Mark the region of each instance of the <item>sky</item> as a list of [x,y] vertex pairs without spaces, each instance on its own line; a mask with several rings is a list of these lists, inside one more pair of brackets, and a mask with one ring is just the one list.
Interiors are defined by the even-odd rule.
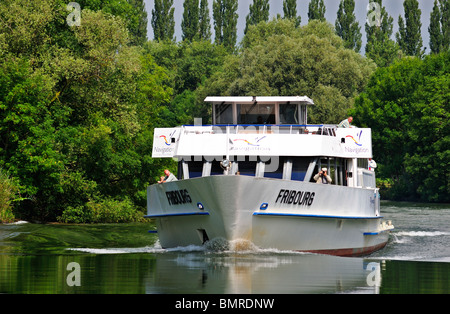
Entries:
[[[424,47],[429,47],[429,35],[428,30],[431,12],[433,7],[434,1],[430,0],[419,0],[419,7],[422,11],[422,38]],[[398,18],[401,14],[404,18],[403,0],[384,0],[383,3],[387,10],[388,14],[394,18],[394,31],[393,38],[395,41],[395,34],[398,30]],[[356,17],[359,22],[361,28],[363,44],[362,52],[364,52],[366,40],[365,29],[364,27],[367,15],[367,8],[370,0],[355,0],[356,5],[355,10]],[[244,34],[245,22],[246,17],[249,11],[249,6],[254,0],[239,0],[238,15],[238,42],[240,42]],[[175,36],[177,41],[182,39],[181,26],[184,0],[174,0],[175,12]],[[324,0],[326,8],[326,17],[327,21],[334,25],[336,18],[340,0]],[[302,25],[308,24],[308,16],[307,18],[309,0],[297,0],[297,12],[302,17]],[[153,39],[153,32],[151,22],[152,11],[154,8],[154,0],[145,0],[146,8],[148,15],[148,39]],[[270,0],[270,20],[278,14],[283,15],[282,0]],[[213,0],[209,0],[211,19],[211,30],[214,37],[214,32],[212,12],[212,6]],[[426,53],[429,53],[429,48],[427,48]]]

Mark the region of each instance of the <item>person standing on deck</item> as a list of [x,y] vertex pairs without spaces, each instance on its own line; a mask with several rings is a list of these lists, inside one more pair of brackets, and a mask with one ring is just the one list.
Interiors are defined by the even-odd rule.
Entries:
[[344,120],[339,123],[338,128],[350,128],[351,126],[352,121],[353,123],[353,117],[350,117]]
[[157,182],[160,184],[168,182],[177,181],[177,179],[168,169],[164,170],[165,177],[162,177],[160,178],[161,180]]
[[331,178],[327,173],[327,168],[322,168],[320,172],[314,176],[314,180],[315,180],[317,184],[330,184],[332,183],[332,179]]

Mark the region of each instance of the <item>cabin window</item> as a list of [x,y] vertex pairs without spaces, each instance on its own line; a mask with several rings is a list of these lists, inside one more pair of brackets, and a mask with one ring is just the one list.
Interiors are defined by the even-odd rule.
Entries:
[[292,160],[292,175],[291,180],[300,181],[304,181],[310,162],[310,158],[298,157],[293,157]]
[[[267,171],[268,169],[273,168],[272,166],[270,167],[266,166],[265,169],[264,177],[268,178],[279,179],[283,179],[283,175],[284,165],[286,161],[286,158],[284,157],[271,157],[270,163],[278,167],[275,169],[271,169],[271,171]],[[272,159],[274,158],[278,158],[278,163],[277,163],[273,160]]]
[[237,159],[238,167],[237,172],[236,174],[240,175],[251,176],[255,176],[256,170],[257,162],[255,157],[250,157],[246,156],[244,161],[244,157],[238,157]]
[[204,162],[202,161],[187,161],[189,172],[189,177],[190,179],[195,178],[202,177],[203,167]]
[[224,173],[224,169],[221,167],[220,162],[220,161],[214,160],[213,162],[212,160],[211,174],[209,175],[213,176],[218,175],[223,175]]
[[298,125],[299,124],[298,117],[298,105],[294,104],[280,104],[279,106],[279,110],[280,124]]
[[267,124],[275,124],[275,104],[262,104],[255,103],[251,104],[237,104],[238,118],[238,124],[254,124],[258,125]]
[[233,124],[233,108],[232,104],[216,104],[214,107],[214,112],[215,124]]

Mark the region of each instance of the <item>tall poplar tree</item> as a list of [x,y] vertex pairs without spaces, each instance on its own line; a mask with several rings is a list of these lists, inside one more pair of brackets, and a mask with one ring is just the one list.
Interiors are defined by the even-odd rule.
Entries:
[[181,25],[182,33],[182,39],[190,42],[194,40],[194,38],[198,37],[199,23],[199,0],[184,0],[183,8],[184,8],[182,21]]
[[200,4],[199,15],[199,39],[201,40],[205,40],[210,41],[211,39],[211,33],[210,16],[210,12],[208,6],[208,0],[201,0]]
[[283,0],[283,6],[284,18],[294,20],[295,22],[296,27],[299,27],[301,23],[301,15],[297,16],[297,1],[295,0]]
[[244,32],[246,34],[249,26],[252,25],[256,25],[260,22],[265,21],[266,23],[269,19],[269,10],[270,6],[269,4],[269,0],[253,0],[253,4],[250,4],[249,9],[249,13],[246,18],[246,26]]
[[213,12],[215,35],[215,44],[223,44],[229,51],[234,51],[237,39],[237,24],[238,16],[237,12],[238,6],[238,0],[214,0],[213,5]]
[[147,40],[147,30],[148,18],[145,6],[144,0],[127,0],[132,5],[134,13],[132,18],[134,23],[134,27],[129,29],[131,36],[131,43],[137,45],[143,45]]
[[371,10],[368,11],[365,27],[367,42],[365,50],[366,56],[372,59],[378,66],[383,67],[388,66],[396,59],[399,48],[396,42],[391,39],[393,32],[393,18],[389,16],[386,9],[383,5],[381,0],[373,0]]
[[417,56],[421,57],[424,54],[422,37],[421,34],[421,10],[419,9],[419,5],[418,0],[405,0],[403,4],[405,13],[405,19],[403,19],[401,15],[398,22],[399,26],[399,30],[396,35],[397,41],[400,47],[405,54],[412,56]]
[[174,40],[174,30],[175,26],[174,15],[173,0],[155,0],[155,5],[152,11],[152,24],[154,35],[154,39],[159,41]]
[[442,26],[443,42],[443,46],[444,50],[448,51],[450,48],[450,0],[440,0],[441,4],[441,9],[442,17],[441,22]]
[[324,21],[326,20],[325,17],[326,8],[323,0],[311,0],[309,4],[308,16],[309,20],[309,21],[317,19],[317,20]]
[[428,29],[430,36],[430,45],[431,53],[437,54],[442,51],[443,41],[443,35],[441,29],[441,21],[442,15],[439,1],[435,0],[434,3],[433,9],[430,15],[430,24]]
[[355,0],[341,0],[337,14],[337,19],[335,23],[336,34],[344,40],[344,44],[346,48],[355,50],[357,52],[361,51],[362,39],[361,28],[358,23],[354,12],[355,8]]
[[431,53],[437,54],[444,51],[448,51],[450,47],[450,30],[449,19],[450,9],[449,5],[450,1],[448,0],[435,0],[433,9],[430,15],[430,25],[428,29],[430,36],[430,45]]

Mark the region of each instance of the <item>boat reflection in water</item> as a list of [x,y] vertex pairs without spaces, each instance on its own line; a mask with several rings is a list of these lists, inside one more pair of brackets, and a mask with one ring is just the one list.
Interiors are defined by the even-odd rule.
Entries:
[[[186,248],[195,252],[177,252],[173,251],[157,256],[155,271],[145,279],[146,283],[146,293],[193,294],[275,294],[330,293],[379,293],[379,288],[381,284],[381,261],[372,262],[361,258],[348,258],[325,255],[286,252],[271,250],[254,250],[253,245],[245,242],[238,243],[239,251],[231,251],[215,253],[196,252],[194,247]],[[250,246],[250,250],[245,249]]]

